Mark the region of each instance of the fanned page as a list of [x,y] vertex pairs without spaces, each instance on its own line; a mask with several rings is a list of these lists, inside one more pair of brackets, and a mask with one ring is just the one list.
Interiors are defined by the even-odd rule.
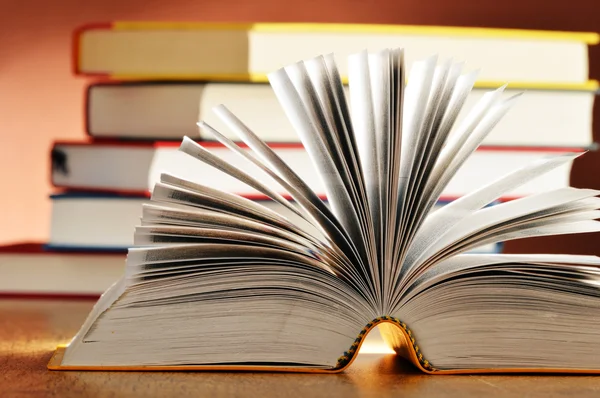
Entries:
[[[478,75],[459,62],[432,57],[406,65],[403,49],[385,49],[377,52],[359,51],[348,58],[349,96],[345,91],[332,53],[283,67],[269,75],[270,85],[303,145],[326,188],[327,200],[321,199],[253,130],[221,104],[213,110],[231,131],[226,134],[201,121],[197,125],[246,162],[247,168],[235,167],[186,136],[179,150],[267,196],[268,202],[255,201],[210,187],[211,175],[200,185],[165,172],[154,188],[150,204],[144,206],[122,278],[102,296],[74,339],[53,357],[49,369],[162,370],[225,369],[236,370],[340,372],[352,362],[369,330],[379,323],[389,345],[427,373],[510,372],[600,372],[600,259],[594,256],[537,254],[519,255],[471,253],[483,245],[528,237],[600,231],[599,191],[564,187],[498,204],[510,191],[576,159],[578,152],[542,157],[517,170],[508,165],[505,175],[441,207],[435,207],[448,184],[477,147],[509,111],[520,96],[502,97],[504,86],[491,90],[471,109],[462,109]],[[466,113],[460,124],[455,123],[460,112]]]

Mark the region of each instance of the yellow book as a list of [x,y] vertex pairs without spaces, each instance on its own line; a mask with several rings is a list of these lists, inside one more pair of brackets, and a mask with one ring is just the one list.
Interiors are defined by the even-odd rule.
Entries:
[[186,136],[180,146],[181,154],[220,170],[225,177],[240,181],[281,205],[277,211],[239,195],[213,188],[215,175],[204,172],[202,184],[164,172],[153,188],[150,203],[142,208],[141,226],[136,227],[122,277],[103,294],[68,346],[58,348],[48,365],[51,370],[237,370],[336,373],[349,367],[369,330],[379,324],[389,346],[429,374],[515,372],[600,372],[600,257],[584,255],[475,253],[482,245],[535,236],[600,232],[600,191],[565,186],[496,203],[514,190],[571,163],[580,153],[543,154],[526,165],[498,164],[506,172],[434,211],[433,207],[462,165],[523,95],[504,96],[505,86],[488,91],[469,109],[466,118],[457,124],[457,119],[478,75],[465,71],[464,65],[430,57],[414,62],[406,87],[404,83],[407,68],[404,50],[395,48],[378,52],[360,52],[348,58],[349,84],[348,102],[335,58],[330,53],[294,63],[270,73],[271,87],[309,155],[326,192],[327,203],[320,199],[298,169],[298,174],[223,104],[213,110],[245,145],[239,145],[205,122],[198,126],[247,162],[245,167],[236,166]]
[[569,88],[590,87],[588,72],[588,46],[598,43],[598,33],[455,27],[386,25],[288,23],[240,23],[128,22],[127,21],[83,26],[74,32],[73,64],[75,72],[84,75],[106,75],[116,79],[243,81],[266,82],[266,73],[300,59],[307,59],[316,54],[334,52],[344,81],[347,77],[345,58],[352,53],[364,48],[374,51],[401,46],[407,50],[407,65],[411,65],[414,60],[437,54],[442,58],[452,56],[458,61],[464,61],[469,69],[481,69],[478,84],[483,87],[498,86],[497,82],[511,81],[513,85],[530,85]]

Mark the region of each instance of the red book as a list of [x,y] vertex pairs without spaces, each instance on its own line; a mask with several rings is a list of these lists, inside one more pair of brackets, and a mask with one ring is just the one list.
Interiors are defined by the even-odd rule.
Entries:
[[[147,196],[162,173],[167,173],[224,191],[246,195],[257,195],[258,191],[230,176],[178,150],[179,142],[76,141],[72,142],[61,141],[54,144],[52,151],[51,181],[55,187],[72,189],[115,192]],[[459,197],[539,158],[569,152],[582,152],[580,148],[493,147],[492,147],[479,148],[464,164],[443,192],[443,197]],[[320,196],[326,196],[325,187],[308,154],[300,144],[271,143],[270,147]],[[518,197],[568,185],[571,165],[569,164],[558,168],[514,190],[508,196]],[[283,193],[283,189],[255,166],[217,142],[201,142],[203,146],[219,157],[247,173],[258,177],[268,186]]]

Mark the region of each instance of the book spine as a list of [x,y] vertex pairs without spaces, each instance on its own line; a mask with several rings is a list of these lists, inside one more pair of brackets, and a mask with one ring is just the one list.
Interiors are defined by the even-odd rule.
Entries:
[[91,130],[90,118],[92,103],[92,92],[95,88],[103,86],[116,86],[126,84],[126,82],[115,80],[108,76],[102,76],[94,82],[87,85],[85,89],[83,105],[84,125],[84,130],[87,136],[92,140],[100,140],[104,141],[117,140],[123,139],[120,137],[112,137],[104,136],[96,137],[94,132]]
[[147,190],[145,191],[135,190],[113,189],[92,187],[82,186],[72,186],[62,185],[57,183],[51,178],[51,183],[53,187],[59,190],[58,194],[66,194],[70,193],[79,194],[83,194],[87,193],[91,197],[96,195],[100,196],[104,195],[125,196],[129,197],[150,198],[151,196],[151,192]]
[[95,73],[87,72],[83,72],[80,67],[80,58],[81,38],[84,33],[91,30],[105,29],[110,30],[114,28],[114,23],[108,23],[92,23],[83,25],[76,28],[73,32],[71,38],[71,66],[73,75],[77,76],[96,77],[108,77],[109,73],[107,72],[99,72]]

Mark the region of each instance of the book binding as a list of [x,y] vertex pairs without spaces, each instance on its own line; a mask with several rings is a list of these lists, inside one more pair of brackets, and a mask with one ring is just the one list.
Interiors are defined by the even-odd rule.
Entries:
[[104,366],[100,365],[88,366],[77,366],[63,365],[62,362],[67,345],[59,345],[54,352],[47,365],[47,369],[58,371],[189,371],[239,371],[262,372],[309,373],[318,373],[331,374],[340,373],[347,369],[354,361],[358,354],[367,334],[376,326],[388,324],[394,327],[382,329],[381,334],[385,337],[393,333],[395,338],[400,338],[404,343],[401,349],[397,350],[398,354],[408,360],[421,371],[427,374],[441,374],[445,375],[460,374],[522,373],[557,373],[580,374],[600,374],[600,369],[561,369],[539,368],[498,368],[476,369],[438,369],[426,359],[410,329],[405,323],[398,319],[388,316],[383,316],[375,319],[367,324],[361,331],[352,345],[339,359],[335,367],[330,369],[318,369],[288,366],[228,365],[177,365],[121,366]]

